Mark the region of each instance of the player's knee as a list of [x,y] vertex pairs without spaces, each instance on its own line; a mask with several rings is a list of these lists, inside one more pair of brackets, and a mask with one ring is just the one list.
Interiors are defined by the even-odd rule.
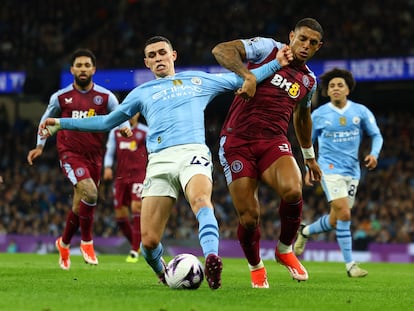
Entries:
[[210,199],[209,196],[205,195],[206,194],[202,194],[200,195],[194,196],[193,198],[189,198],[189,203],[193,210],[198,210],[199,208],[207,206],[212,207],[212,204]]
[[86,191],[84,194],[84,200],[88,203],[92,204],[97,202],[98,198],[98,194],[97,191]]
[[259,222],[259,215],[258,211],[254,210],[250,210],[242,213],[239,213],[240,222],[244,227],[249,228],[255,228]]
[[153,235],[145,234],[147,233],[142,233],[141,240],[142,245],[143,245],[146,249],[151,250],[155,249],[159,244],[160,243],[160,239]]
[[302,190],[299,188],[292,188],[294,187],[287,189],[281,194],[281,199],[287,202],[295,202],[299,201],[302,197]]
[[86,202],[90,204],[93,204],[97,202],[98,198],[98,191],[96,186],[93,182],[93,181],[86,180],[79,183],[78,182],[77,188],[81,195],[81,198]]

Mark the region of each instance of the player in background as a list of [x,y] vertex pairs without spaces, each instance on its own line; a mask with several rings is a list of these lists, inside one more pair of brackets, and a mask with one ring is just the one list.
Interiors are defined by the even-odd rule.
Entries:
[[[68,213],[64,230],[61,237],[56,240],[56,246],[59,252],[59,264],[62,269],[69,270],[71,265],[70,256],[70,245],[72,238],[80,227],[81,237],[80,249],[85,262],[92,265],[98,265],[98,260],[94,251],[93,238],[93,220],[98,198],[98,186],[100,179],[106,137],[106,133],[77,133],[65,130],[58,133],[56,143],[59,156],[59,161],[63,172],[72,184],[74,188],[72,208]],[[44,122],[47,118],[54,117],[88,118],[97,115],[107,114],[118,106],[119,102],[113,93],[92,81],[96,70],[96,57],[89,49],[78,49],[72,54],[70,71],[74,78],[73,83],[51,95],[46,111],[42,115],[40,123]],[[38,134],[36,148],[30,150],[27,156],[28,163],[32,166],[35,159],[41,156],[46,140]],[[129,125],[127,121],[122,125],[125,135],[129,135]]]
[[[302,224],[299,229],[297,239],[294,246],[294,250],[297,255],[301,255],[304,251],[309,236],[323,232],[336,230],[336,238],[343,256],[348,277],[364,277],[369,273],[360,267],[353,259],[352,252],[351,210],[354,203],[361,174],[360,169],[359,152],[362,141],[366,134],[371,140],[371,149],[369,154],[365,155],[363,160],[365,167],[369,170],[375,169],[377,165],[377,160],[383,145],[383,138],[373,113],[364,105],[352,101],[347,98],[356,85],[352,73],[344,69],[335,68],[323,74],[320,78],[321,94],[330,98],[330,102],[319,107],[312,112],[313,127],[312,132],[312,141],[318,144],[318,162],[323,172],[321,184],[330,206],[330,212],[309,225]],[[306,185],[312,185],[308,171],[305,178]]]
[[68,118],[58,119],[50,118],[44,121],[39,132],[46,137],[61,129],[69,129],[81,131],[105,131],[128,119],[139,111],[145,117],[149,129],[147,139],[148,163],[142,196],[141,223],[141,253],[161,281],[165,284],[165,264],[162,258],[163,250],[161,240],[173,206],[182,191],[199,223],[199,241],[205,257],[205,276],[210,288],[215,289],[221,287],[222,260],[218,254],[219,248],[219,229],[211,199],[212,191],[212,163],[211,154],[205,140],[204,110],[214,97],[222,93],[237,90],[236,95],[245,96],[244,82],[249,81],[255,83],[262,80],[289,63],[292,58],[289,48],[285,47],[267,64],[255,70],[255,75],[249,72],[239,76],[233,73],[219,74],[211,74],[200,71],[187,71],[176,73],[174,64],[178,55],[167,38],[156,36],[147,40],[144,49],[144,60],[146,67],[150,69],[156,78],[137,87],[128,94],[118,109],[107,115],[83,120]]
[[[141,227],[140,223],[141,215],[141,197],[147,162],[147,152],[145,144],[148,129],[146,125],[138,122],[140,113],[137,113],[129,120],[132,132],[132,136],[128,137],[123,136],[118,128],[112,129],[108,136],[104,161],[104,171],[103,180],[113,180],[115,217],[118,227],[131,245],[131,250],[125,262],[134,263],[138,262],[139,247],[141,240]],[[115,176],[113,172],[113,167],[115,170]]]
[[[258,194],[260,181],[268,185],[280,196],[279,212],[281,225],[281,232],[275,251],[276,260],[286,267],[293,278],[299,281],[308,280],[308,273],[292,251],[292,244],[301,222],[302,202],[302,173],[292,153],[290,142],[287,137],[288,128],[292,115],[297,138],[300,144],[305,162],[311,173],[314,180],[318,181],[322,173],[316,161],[311,140],[311,98],[316,89],[317,81],[312,71],[306,66],[306,62],[322,47],[323,28],[315,19],[306,18],[299,21],[289,35],[289,46],[294,58],[292,62],[258,85],[245,81],[246,89],[252,97],[247,104],[237,96],[233,101],[221,131],[219,155],[230,193],[239,218],[237,233],[240,244],[246,257],[251,274],[251,285],[255,288],[269,288],[266,270],[260,255],[260,205]],[[213,48],[212,52],[219,64],[240,75],[272,60],[284,44],[269,38],[258,37],[250,39],[243,39],[220,43]],[[247,69],[243,64],[247,61]]]

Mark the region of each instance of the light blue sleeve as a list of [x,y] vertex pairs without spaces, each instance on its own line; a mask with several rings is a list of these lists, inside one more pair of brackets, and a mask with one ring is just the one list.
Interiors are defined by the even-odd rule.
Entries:
[[281,69],[281,65],[279,63],[276,59],[273,60],[259,67],[252,70],[251,71],[256,77],[258,83],[262,82],[264,80],[268,77],[273,74],[277,71]]
[[319,116],[317,112],[317,110],[316,110],[311,113],[312,124],[312,131],[311,136],[312,140],[312,144],[315,144],[315,141],[316,143],[318,138],[321,134],[321,130],[319,126],[321,123],[319,120]]
[[112,129],[109,134],[108,137],[106,146],[106,150],[104,158],[104,167],[112,167],[113,166],[115,157],[116,149],[115,129]]
[[[108,105],[108,111],[114,111],[119,106],[119,102],[116,96],[111,92],[109,92]],[[118,126],[119,129],[126,127],[130,128],[130,125],[129,121],[125,121]]]
[[60,123],[61,129],[73,130],[87,132],[108,132],[115,127],[130,119],[132,116],[127,114],[120,109],[117,109],[106,115],[100,115],[87,118],[73,119],[75,118],[61,118]]
[[363,125],[367,135],[372,139],[371,146],[371,150],[370,154],[373,155],[377,158],[378,158],[382,148],[383,142],[383,137],[378,126],[374,115],[373,114],[367,107],[363,106],[364,108],[364,114],[365,116],[363,120]]
[[129,127],[129,119],[133,116],[138,112],[143,112],[139,109],[141,108],[140,103],[141,102],[138,91],[139,87],[137,87],[129,93],[122,103],[116,106],[116,109],[105,115],[94,116],[89,118],[73,119],[75,118],[60,118],[60,125],[63,130],[64,129],[88,132],[108,132],[115,127],[127,122]]
[[[256,77],[257,83],[261,82],[267,78],[272,75],[281,68],[281,66],[278,61],[275,59],[257,68],[250,70]],[[217,85],[219,89],[224,89],[233,90],[238,88],[242,86],[244,79],[236,74],[234,73],[227,73],[223,74],[214,74],[214,76],[223,78],[222,85]],[[217,84],[217,81],[212,84]]]
[[245,39],[241,40],[245,48],[246,56],[247,61],[254,63],[260,63],[267,58],[276,46],[280,50],[284,44],[280,42],[278,42],[271,38],[255,37],[256,38]]

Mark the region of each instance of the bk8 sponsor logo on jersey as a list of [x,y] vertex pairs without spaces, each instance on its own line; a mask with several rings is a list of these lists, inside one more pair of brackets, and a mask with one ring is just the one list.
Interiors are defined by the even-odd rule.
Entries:
[[92,108],[87,111],[78,111],[76,110],[72,111],[72,118],[78,119],[83,118],[87,118],[92,117],[96,115],[96,113],[95,109],[92,109]]
[[272,84],[280,88],[285,90],[291,98],[295,98],[299,97],[300,93],[300,87],[299,83],[295,82],[291,82],[289,81],[281,75],[276,73],[271,81]]

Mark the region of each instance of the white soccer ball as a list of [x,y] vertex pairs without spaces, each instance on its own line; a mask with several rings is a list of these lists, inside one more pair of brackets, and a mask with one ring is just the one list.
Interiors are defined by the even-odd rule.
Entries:
[[201,284],[204,279],[204,271],[203,267],[201,263],[197,257],[191,254],[179,254],[174,257],[168,264],[166,269],[165,276],[166,281],[169,287],[175,289],[195,289],[199,288]]

